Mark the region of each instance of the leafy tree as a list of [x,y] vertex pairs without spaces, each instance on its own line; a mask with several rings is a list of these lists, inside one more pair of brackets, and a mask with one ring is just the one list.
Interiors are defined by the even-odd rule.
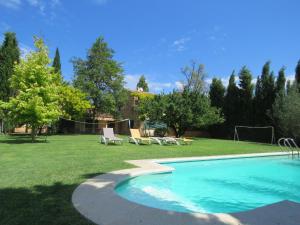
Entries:
[[296,67],[295,72],[295,80],[298,86],[300,85],[300,60],[299,60]]
[[56,48],[55,56],[53,62],[52,67],[54,67],[55,74],[56,73],[61,75],[61,68],[60,55],[59,50],[60,49]]
[[239,112],[239,90],[235,82],[235,71],[233,71],[230,77],[229,82],[226,93],[224,101],[224,105],[223,109],[225,117],[225,122],[228,132],[226,133],[230,133],[233,131],[233,127],[238,124],[237,119]]
[[285,73],[285,67],[282,67],[279,71],[278,76],[276,81],[275,90],[276,96],[279,95],[284,95],[285,93],[285,86],[286,82]]
[[50,62],[48,55],[48,50],[42,39],[35,38],[35,43],[36,51],[29,53],[26,58],[21,60],[19,64],[15,66],[13,74],[11,78],[11,87],[16,90],[16,94],[9,102],[1,104],[1,107],[8,111],[7,117],[16,124],[26,124],[30,126],[32,140],[34,141],[38,130],[41,126],[52,123],[58,119],[61,114],[61,111],[59,105],[59,98],[58,87],[56,83],[58,74],[53,71],[53,68],[48,66]]
[[210,86],[209,97],[210,95],[211,105],[216,107],[218,108],[222,108],[224,104],[224,102],[225,88],[221,80],[216,78],[213,78],[212,83]]
[[250,70],[245,67],[247,66],[243,66],[239,73],[239,113],[240,111],[237,122],[239,122],[237,123],[248,125],[252,123],[253,119],[252,110],[253,110],[252,103],[253,92],[252,77]]
[[102,37],[96,39],[96,41],[88,51],[86,60],[78,58],[73,60],[74,72],[75,73],[74,86],[86,93],[88,98],[93,105],[92,116],[95,119],[97,113],[109,113],[115,116],[120,116],[120,110],[127,98],[126,92],[124,88],[124,81],[123,70],[120,64],[113,59],[114,52],[107,44]]
[[273,72],[270,72],[270,66],[271,62],[267,61],[264,65],[262,69],[262,73],[257,82],[254,100],[255,122],[256,125],[266,125],[270,124],[270,120],[268,115],[272,107],[275,97],[276,92],[275,87],[275,80]]
[[139,90],[141,88],[143,91],[148,92],[149,92],[149,88],[147,83],[146,80],[145,76],[143,74],[140,78],[138,83],[137,84],[137,90]]
[[195,128],[208,127],[209,125],[221,123],[224,121],[220,113],[220,110],[215,107],[212,107],[209,97],[205,95],[203,78],[204,72],[203,67],[200,65],[192,64],[192,67],[185,67],[186,82],[184,84],[184,89],[181,91],[174,90],[171,94],[161,94],[141,102],[138,110],[140,117],[153,121],[157,121],[165,123],[175,131],[177,137],[182,136],[188,128]]
[[287,95],[289,93],[292,88],[292,85],[290,80],[288,80],[286,85],[286,89]]
[[139,119],[143,121],[149,120],[156,121],[161,120],[162,117],[164,113],[167,101],[166,102],[167,99],[165,94],[158,94],[160,95],[144,96],[141,99],[140,97],[139,103],[137,107],[137,111]]
[[[263,109],[264,115],[266,115],[266,112],[271,109],[273,103],[275,98],[275,85],[274,76],[273,72],[270,72],[270,61],[269,61],[264,65],[261,78],[262,82],[262,92],[263,96],[261,108]],[[263,119],[268,119],[266,118],[265,118]]]
[[182,136],[188,128],[201,128],[206,127],[210,125],[219,123],[223,122],[223,118],[220,115],[220,110],[214,107],[211,107],[209,98],[205,95],[194,92],[190,92],[186,89],[182,92],[174,91],[169,94],[164,94],[156,95],[153,99],[149,99],[142,101],[140,105],[138,110],[140,117],[151,121],[157,121],[162,122],[166,124],[175,131],[177,137]]
[[197,64],[196,62],[192,61],[191,66],[186,66],[186,67],[182,69],[182,73],[183,73],[186,79],[186,82],[183,83],[184,88],[187,89],[192,92],[198,92],[200,93],[204,91],[205,82],[204,81],[205,76],[206,76],[203,64]]
[[182,93],[174,91],[170,94],[166,96],[166,105],[165,105],[163,113],[159,119],[170,127],[174,129],[175,132],[177,137],[179,137],[183,135],[186,129],[192,125],[193,123],[193,113],[192,109],[189,105],[190,105],[190,99],[186,99],[187,92]]
[[71,86],[66,84],[63,84],[59,86],[59,104],[61,108],[62,112],[62,116],[66,117],[64,118],[81,119],[87,112],[87,110],[92,108],[90,103],[86,98],[86,94],[85,94],[81,91]]
[[16,63],[18,63],[20,59],[20,51],[18,46],[18,42],[16,38],[16,34],[11,32],[6,32],[5,35],[3,43],[0,48],[0,100],[4,101],[8,101],[9,97],[13,95],[13,91],[10,86],[9,80],[11,77],[13,73],[13,69]]
[[299,142],[300,138],[300,94],[297,89],[295,85],[290,89],[290,90],[287,95],[283,96],[277,96],[273,106],[273,115],[281,131],[281,135],[283,136],[287,136],[292,137],[298,140]]
[[255,88],[255,95],[253,100],[253,104],[254,106],[253,111],[255,119],[255,123],[256,125],[260,125],[262,122],[262,118],[264,117],[264,113],[265,113],[261,108],[261,107],[263,100],[263,94],[262,81],[260,76],[258,76]]

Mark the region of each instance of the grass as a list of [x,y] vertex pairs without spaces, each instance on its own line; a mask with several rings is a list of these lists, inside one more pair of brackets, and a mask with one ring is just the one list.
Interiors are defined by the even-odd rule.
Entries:
[[98,174],[106,173],[110,171],[133,167],[125,163],[124,160],[153,158],[198,156],[265,152],[278,151],[278,147],[267,145],[242,142],[236,144],[232,141],[208,139],[198,139],[190,146],[160,146],[156,145],[148,146],[138,146],[127,143],[121,146],[106,146],[98,144],[98,137],[94,135],[71,135],[69,136],[54,136],[48,137],[46,144],[42,139],[37,143],[32,144],[26,137],[8,137],[0,136],[0,225],[15,225],[19,224],[34,225],[48,225],[52,224],[61,225],[86,225],[93,224],[81,216],[73,207],[71,201],[71,196],[74,189],[85,180]]

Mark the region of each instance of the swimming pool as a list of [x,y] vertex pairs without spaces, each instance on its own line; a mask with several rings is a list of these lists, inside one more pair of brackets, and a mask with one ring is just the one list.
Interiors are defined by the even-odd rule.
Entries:
[[148,206],[168,210],[183,212],[224,213],[238,212],[252,209],[284,200],[288,200],[300,202],[300,160],[297,158],[292,158],[288,156],[276,156],[272,157],[262,157],[230,159],[184,162],[166,163],[163,164],[174,168],[175,170],[171,173],[144,175],[130,179],[118,185],[115,190],[119,195],[131,201]]

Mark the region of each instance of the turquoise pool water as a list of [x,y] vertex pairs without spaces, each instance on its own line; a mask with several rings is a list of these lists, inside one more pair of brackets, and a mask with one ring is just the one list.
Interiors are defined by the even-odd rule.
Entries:
[[215,160],[172,163],[164,164],[176,169],[171,173],[146,175],[137,177],[124,182],[117,186],[116,191],[119,195],[131,201],[148,206],[162,209],[183,212],[227,213],[243,211],[252,209],[269,204],[285,200],[300,202],[300,159],[286,156],[278,156],[274,157],[263,157]]

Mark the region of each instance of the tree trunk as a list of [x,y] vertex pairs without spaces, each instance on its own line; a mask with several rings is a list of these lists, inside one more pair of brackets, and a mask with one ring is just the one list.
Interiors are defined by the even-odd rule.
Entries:
[[2,128],[4,128],[3,121],[1,118],[0,123],[0,133],[4,133],[4,129]]
[[37,127],[36,129],[36,127],[32,127],[31,134],[32,143],[33,142],[35,142],[36,138]]
[[175,125],[171,126],[173,129],[175,133],[175,136],[178,137],[179,137],[178,129],[177,129]]

